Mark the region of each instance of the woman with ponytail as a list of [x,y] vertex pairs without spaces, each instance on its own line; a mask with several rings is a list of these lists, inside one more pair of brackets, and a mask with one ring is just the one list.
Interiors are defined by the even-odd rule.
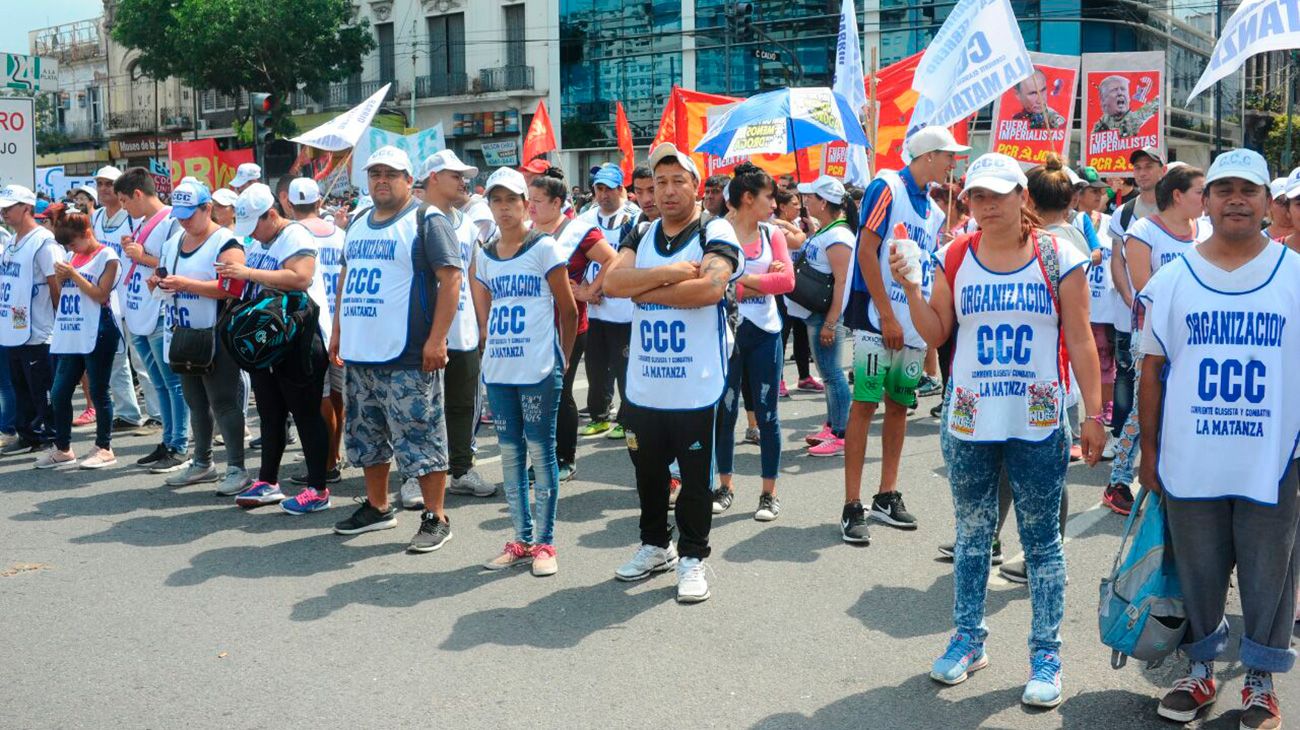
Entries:
[[956,328],[955,356],[941,426],[941,444],[952,490],[956,518],[954,632],[944,653],[934,662],[929,676],[944,684],[958,684],[988,665],[984,614],[993,539],[997,525],[999,477],[1004,467],[1010,480],[1028,573],[1031,603],[1029,676],[1021,701],[1029,706],[1054,707],[1061,702],[1060,626],[1064,611],[1065,566],[1058,520],[1070,449],[1063,408],[1069,369],[1060,346],[1067,347],[1088,414],[1081,433],[1087,463],[1095,464],[1106,441],[1100,417],[1099,367],[1088,315],[1089,292],[1083,270],[1087,258],[1039,227],[1037,217],[1025,208],[1029,182],[1014,159],[992,152],[971,164],[963,192],[982,231],[960,237],[937,254],[942,276],[936,276],[927,302],[918,279],[907,276],[918,261],[895,249],[889,258],[893,278],[904,288],[913,324],[931,347],[943,343]]

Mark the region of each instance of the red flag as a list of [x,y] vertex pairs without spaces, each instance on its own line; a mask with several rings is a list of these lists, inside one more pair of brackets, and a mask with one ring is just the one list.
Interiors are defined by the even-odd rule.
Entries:
[[549,151],[557,149],[556,140],[547,110],[543,102],[540,100],[524,140],[523,145],[522,163],[526,164]]
[[[905,135],[914,108],[919,95],[911,86],[924,51],[901,60],[880,70],[876,75],[876,93],[877,107],[873,170],[891,169],[897,170],[903,167],[902,148]],[[969,117],[949,127],[960,144],[965,144],[969,134]],[[866,87],[870,95],[870,78]]]
[[616,103],[616,129],[618,146],[623,155],[620,166],[626,183],[630,185],[635,165],[635,156],[632,132],[621,101]]

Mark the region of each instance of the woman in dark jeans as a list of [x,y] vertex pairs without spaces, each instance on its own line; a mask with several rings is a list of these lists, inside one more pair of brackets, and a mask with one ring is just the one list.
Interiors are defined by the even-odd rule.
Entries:
[[[616,265],[617,255],[596,226],[563,216],[566,186],[562,179],[543,174],[535,177],[529,185],[528,198],[528,212],[534,227],[553,236],[561,246],[573,249],[568,262],[567,271],[578,309],[577,335],[564,377],[557,421],[556,444],[560,483],[570,481],[576,473],[576,450],[579,421],[577,405],[573,393],[574,382],[585,347],[587,327],[587,302],[601,287],[605,274]],[[600,265],[599,273],[591,284],[581,284],[584,274],[592,261]]]
[[[240,507],[252,507],[279,502],[286,513],[298,515],[328,509],[331,505],[325,465],[329,448],[329,434],[320,410],[328,367],[326,332],[318,320],[310,323],[285,356],[273,366],[249,372],[263,435],[262,458],[258,479],[235,499]],[[246,298],[257,298],[265,287],[284,292],[306,292],[318,313],[328,313],[323,275],[317,264],[318,249],[315,237],[303,226],[282,217],[274,209],[274,197],[267,185],[255,184],[239,195],[235,233],[251,237],[245,247],[246,265],[219,264],[218,273],[225,278],[245,280],[250,283]],[[296,496],[288,500],[278,485],[279,468],[287,440],[287,421],[291,414],[297,427],[307,467],[307,486]]]
[[120,265],[116,252],[95,240],[89,215],[74,208],[65,209],[62,204],[54,204],[47,213],[57,242],[68,250],[69,257],[55,262],[55,277],[59,284],[53,339],[49,348],[55,359],[55,371],[51,395],[55,432],[55,446],[38,459],[35,466],[42,469],[73,465],[77,460],[70,445],[72,422],[72,396],[83,375],[87,376],[90,394],[95,410],[96,433],[94,450],[81,461],[81,469],[97,469],[115,465],[117,460],[111,448],[112,405],[109,390],[110,370],[122,338],[108,304]]
[[[812,357],[807,329],[803,320],[789,315],[784,296],[777,296],[776,301],[782,324],[782,360],[784,366],[784,353],[792,338],[794,342],[793,354],[798,374],[797,386],[803,389],[816,392],[824,391],[824,385],[811,375],[810,366]],[[802,244],[807,240],[808,232],[803,229],[802,207],[798,196],[793,190],[778,186],[773,196],[776,202],[776,209],[770,222],[781,230],[784,235],[792,261],[797,262]],[[779,397],[784,398],[790,397],[783,376],[779,386]]]

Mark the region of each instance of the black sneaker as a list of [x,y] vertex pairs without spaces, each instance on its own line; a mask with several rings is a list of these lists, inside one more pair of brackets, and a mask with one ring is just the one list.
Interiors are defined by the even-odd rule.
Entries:
[[[326,472],[326,483],[337,483],[341,481],[341,470],[337,467]],[[308,472],[304,471],[290,477],[290,479],[293,483],[300,484],[309,484]]]
[[136,464],[140,466],[150,466],[166,456],[169,451],[165,444],[158,444],[152,452],[136,461]]
[[393,528],[397,526],[396,512],[391,506],[385,511],[381,511],[371,505],[367,499],[363,499],[359,508],[347,519],[336,523],[334,530],[336,534],[348,535]]
[[865,510],[860,501],[855,500],[844,506],[841,519],[841,526],[842,538],[844,542],[856,544],[870,544],[870,534]]
[[929,413],[932,418],[938,419],[942,419],[943,409],[943,403],[941,402],[930,409]]
[[725,512],[732,504],[734,500],[734,492],[729,488],[724,486],[720,486],[713,494],[712,507],[712,513],[716,515]]
[[754,520],[762,522],[772,521],[776,519],[780,512],[781,506],[779,499],[773,494],[763,492],[760,496],[759,504],[754,516]]
[[0,456],[5,456],[34,453],[43,450],[40,443],[19,439],[0,450]]
[[150,417],[145,420],[141,425],[135,427],[131,434],[135,436],[147,436],[156,434],[163,430],[161,421]]
[[873,496],[870,517],[875,520],[900,529],[913,530],[917,528],[917,519],[907,511],[900,492],[892,491]]
[[1009,581],[1019,584],[1028,584],[1028,578],[1025,560],[1021,559],[1002,565],[998,572],[1000,576]]
[[111,424],[111,432],[116,433],[133,432],[140,428],[144,425],[132,423],[121,417],[115,417]]
[[432,552],[437,550],[453,537],[448,518],[444,517],[440,519],[437,515],[427,511],[421,514],[421,523],[420,527],[413,537],[408,547],[408,551],[418,553]]
[[251,439],[248,443],[248,449],[256,450],[260,450],[262,447],[263,439],[260,435],[256,438]]
[[[994,539],[992,546],[991,564],[995,566],[1000,566],[1003,562],[1003,555],[1000,540]],[[955,543],[946,543],[938,546],[938,551],[942,557],[951,560],[955,557]]]
[[166,453],[160,458],[148,465],[149,471],[156,474],[173,472],[181,469],[189,465],[191,461],[187,454],[170,449],[166,449]]

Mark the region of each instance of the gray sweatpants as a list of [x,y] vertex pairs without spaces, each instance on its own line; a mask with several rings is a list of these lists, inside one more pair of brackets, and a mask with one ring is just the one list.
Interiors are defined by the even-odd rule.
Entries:
[[1245,625],[1240,650],[1241,662],[1249,669],[1271,672],[1289,672],[1297,656],[1290,646],[1296,610],[1296,534],[1300,487],[1299,461],[1293,461],[1279,485],[1278,505],[1269,506],[1242,499],[1192,501],[1165,497],[1164,504],[1190,629],[1181,651],[1195,661],[1214,661],[1228,642],[1228,626],[1224,616],[1229,581],[1235,565]]
[[194,449],[193,460],[196,465],[205,466],[212,465],[214,421],[225,442],[227,466],[245,469],[245,423],[244,410],[247,397],[241,376],[246,377],[222,345],[218,343],[212,372],[204,376],[181,375],[180,379],[185,400],[189,408]]

